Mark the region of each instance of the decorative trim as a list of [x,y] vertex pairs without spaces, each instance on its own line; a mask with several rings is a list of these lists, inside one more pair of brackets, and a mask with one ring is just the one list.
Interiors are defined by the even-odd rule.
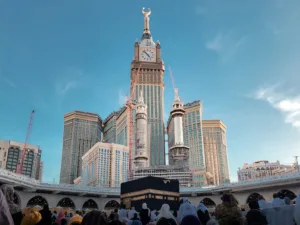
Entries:
[[119,197],[124,198],[126,198],[139,195],[152,194],[166,195],[169,196],[180,197],[180,193],[175,192],[163,191],[152,189],[148,189],[144,190],[135,192],[125,193],[127,194],[123,194]]

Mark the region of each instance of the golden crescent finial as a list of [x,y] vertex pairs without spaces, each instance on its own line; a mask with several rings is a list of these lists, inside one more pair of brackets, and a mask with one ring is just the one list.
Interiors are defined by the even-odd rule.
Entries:
[[143,11],[145,10],[144,6],[142,9],[142,13],[146,16],[144,17],[148,17],[151,13],[151,9],[149,8],[148,7],[148,11]]

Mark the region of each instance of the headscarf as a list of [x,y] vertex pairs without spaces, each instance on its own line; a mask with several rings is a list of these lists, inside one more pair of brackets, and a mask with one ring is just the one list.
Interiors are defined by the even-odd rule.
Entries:
[[182,199],[183,201],[180,206],[178,211],[178,215],[177,220],[178,218],[179,224],[181,222],[183,209],[184,205],[189,204],[190,204],[187,197],[185,197]]
[[275,207],[279,207],[286,204],[284,202],[282,199],[278,198],[274,198],[272,202],[272,206]]
[[41,214],[39,212],[33,211],[31,212],[26,215],[25,216],[22,221],[21,224],[22,225],[36,225],[42,218]]
[[154,221],[155,221],[157,217],[156,214],[156,210],[153,210],[151,213],[151,220]]
[[150,212],[151,212],[149,208],[147,207],[147,203],[143,203],[142,205],[142,209],[145,209],[143,210],[148,209],[148,216],[150,216]]
[[300,193],[295,200],[296,204],[299,205],[300,203]]
[[14,200],[14,189],[11,185],[5,184],[1,186],[1,189],[6,199],[9,209],[9,210],[12,215],[21,211],[20,207],[16,204],[15,204],[13,200]]
[[3,194],[1,190],[0,191],[0,224],[10,225],[14,225],[14,223],[10,212],[9,209],[7,202],[4,195]]
[[81,225],[90,225],[92,224],[93,225],[95,224],[104,225],[106,224],[106,220],[103,214],[99,211],[94,210],[90,212],[85,215],[82,221]]
[[181,225],[201,225],[201,224],[197,216],[192,215],[189,215],[185,216],[182,220]]
[[237,206],[237,204],[236,200],[232,194],[230,193],[225,193],[221,198],[223,204],[229,206]]
[[232,220],[233,221],[239,221],[241,224],[243,219],[240,208],[239,208],[236,200],[233,196],[233,195],[229,193],[225,193],[222,197],[222,203],[218,205],[217,206],[215,210],[215,214],[217,221],[221,224],[230,224]]
[[269,206],[265,200],[263,199],[259,200],[258,199],[259,208],[261,209],[265,209],[269,208]]
[[61,219],[65,218],[65,214],[62,212],[60,212],[57,217],[56,219],[56,223],[59,225],[61,225]]
[[197,208],[197,211],[200,210],[204,213],[206,211],[208,211],[207,207],[202,203],[200,202]]
[[135,207],[132,207],[130,211],[128,213],[128,218],[130,221],[133,217],[135,213],[137,213],[135,209]]
[[76,214],[76,215],[70,218],[68,225],[71,225],[76,222],[79,223],[81,223],[83,219],[80,215]]
[[167,204],[163,204],[160,210],[160,212],[158,216],[157,217],[157,222],[160,218],[173,219],[175,222],[176,220],[175,218],[170,211],[170,206]]
[[173,219],[168,219],[163,217],[161,218],[157,221],[156,225],[177,225],[176,221]]
[[295,200],[296,202],[295,204],[294,217],[296,224],[300,224],[300,193]]
[[183,203],[188,202],[189,202],[188,199],[188,197],[183,197]]
[[284,201],[286,205],[290,205],[291,200],[290,199],[289,197],[284,197]]
[[182,221],[184,217],[191,215],[197,217],[198,217],[196,210],[194,206],[188,202],[186,202],[182,204],[180,208],[181,208],[181,210],[179,216],[179,223],[181,223],[181,221]]
[[119,220],[122,222],[127,222],[128,221],[127,214],[127,210],[123,208],[121,210],[120,208],[119,215]]

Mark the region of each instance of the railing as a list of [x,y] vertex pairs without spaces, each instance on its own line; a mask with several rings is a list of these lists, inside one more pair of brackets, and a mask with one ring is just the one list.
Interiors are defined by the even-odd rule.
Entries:
[[[70,191],[87,193],[108,194],[120,194],[120,188],[104,188],[87,186],[83,186],[71,184],[54,184],[42,183],[32,178],[22,175],[0,168],[0,178],[9,182],[14,182],[20,185],[28,186],[35,189],[37,188],[44,189],[50,189],[54,191]],[[228,184],[224,184],[216,186],[198,187],[188,187],[180,188],[181,193],[200,192],[213,192],[240,187],[246,186],[250,186],[255,184],[259,184],[261,185],[275,182],[280,181],[293,180],[300,177],[300,172],[297,172],[284,175],[253,180],[240,182],[233,182]]]
[[118,188],[104,188],[87,186],[83,186],[71,184],[53,184],[41,183],[40,186],[42,188],[48,189],[52,189],[56,190],[58,189],[62,190],[75,191],[89,192],[102,193],[120,193],[120,189]]

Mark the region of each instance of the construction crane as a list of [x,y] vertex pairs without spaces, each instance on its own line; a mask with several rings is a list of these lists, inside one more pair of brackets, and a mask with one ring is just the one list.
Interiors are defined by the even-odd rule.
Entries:
[[32,125],[33,121],[33,117],[34,117],[35,110],[32,110],[30,117],[30,119],[26,135],[26,137],[23,150],[21,160],[18,166],[17,171],[18,174],[22,174],[23,168],[24,163],[27,151],[27,145],[30,135]]
[[175,93],[175,87],[176,89],[173,75],[170,65],[169,67],[169,71],[172,83],[172,86]]
[[133,140],[132,142],[133,134],[133,127],[132,114],[133,104],[135,99],[133,93],[134,95],[135,86],[137,82],[137,80],[142,64],[139,65],[137,72],[133,78],[133,81],[131,85],[132,88],[130,92],[130,96],[126,95],[126,103],[125,105],[128,111],[128,121],[129,127],[128,131],[129,135],[129,144],[128,142],[129,150],[129,163],[128,178],[131,178],[132,174],[132,154]]

